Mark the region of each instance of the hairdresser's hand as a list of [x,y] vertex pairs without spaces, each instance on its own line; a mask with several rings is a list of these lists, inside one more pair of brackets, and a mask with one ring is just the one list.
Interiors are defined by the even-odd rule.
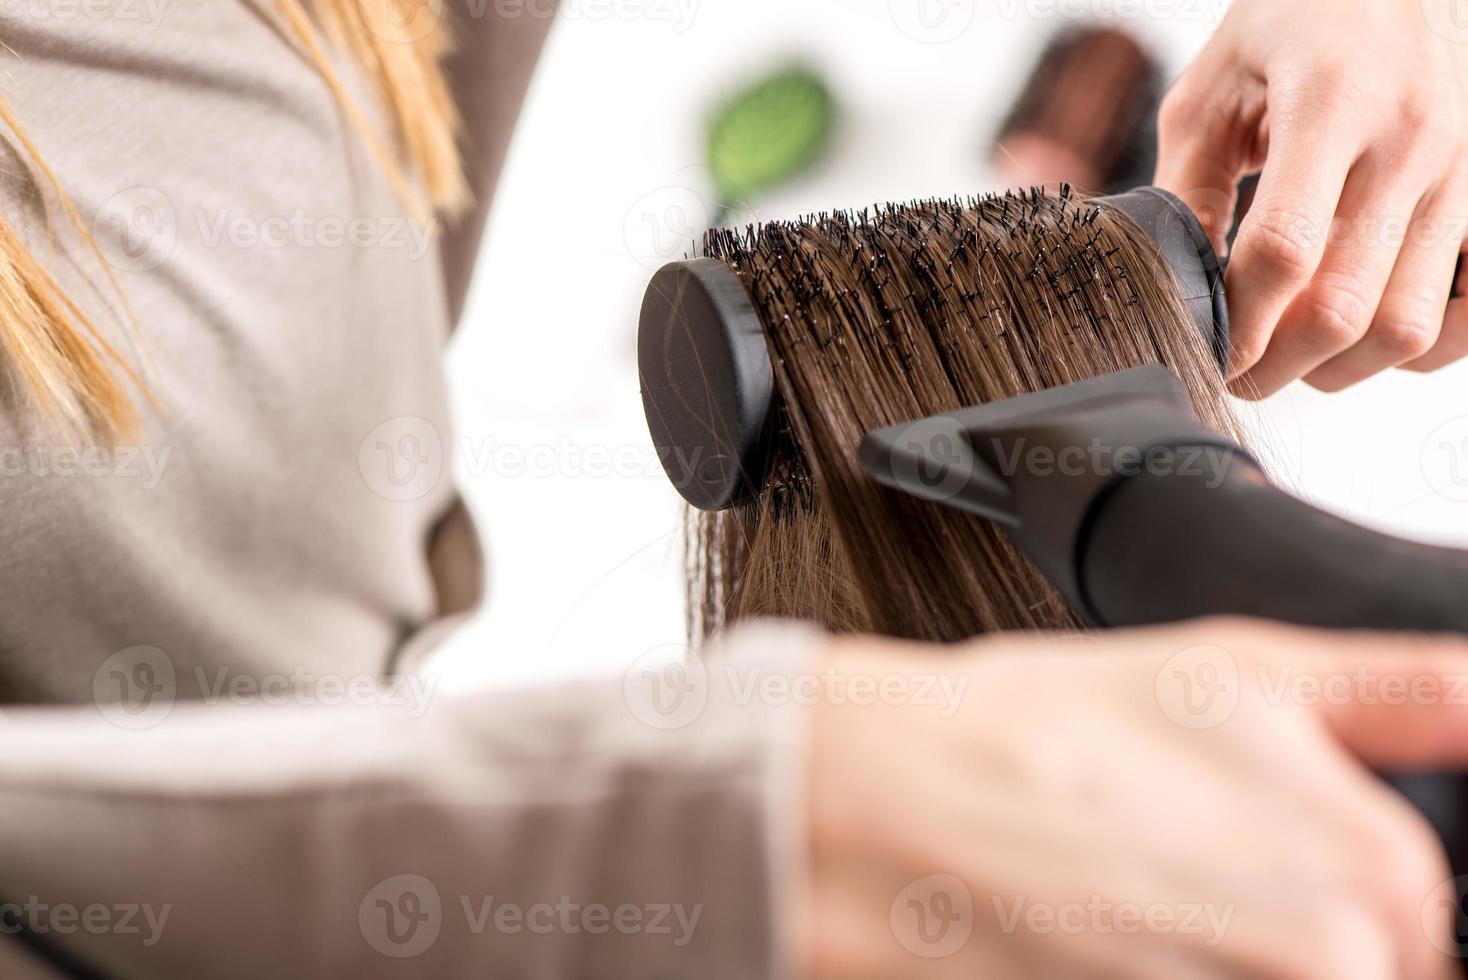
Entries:
[[[1452,911],[1434,890],[1451,876],[1427,823],[1363,768],[1368,762],[1388,771],[1468,763],[1468,708],[1444,681],[1468,673],[1468,645],[1440,640],[1333,635],[1246,621],[1211,620],[1185,626],[1083,639],[1043,637],[986,639],[954,657],[911,645],[845,639],[833,645],[828,663],[849,676],[945,677],[956,699],[907,685],[925,704],[822,704],[815,713],[810,802],[812,868],[804,933],[810,975],[818,980],[1072,977],[1428,980],[1458,975],[1434,943],[1446,945]],[[1416,678],[1421,686],[1405,705],[1390,684]]]
[[1182,196],[1202,214],[1216,240],[1228,232],[1237,180],[1262,168],[1261,185],[1234,249],[1227,283],[1232,321],[1234,391],[1245,396],[1268,395],[1298,377],[1323,390],[1338,390],[1393,366],[1429,371],[1468,355],[1468,302],[1449,300],[1468,213],[1468,154],[1464,154],[1468,98],[1468,26],[1453,19],[1460,0],[1236,0],[1211,41],[1166,98],[1162,110],[1158,183]]

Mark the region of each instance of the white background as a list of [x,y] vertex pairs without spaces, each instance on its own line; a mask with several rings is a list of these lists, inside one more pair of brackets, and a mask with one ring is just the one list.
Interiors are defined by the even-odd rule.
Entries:
[[[711,216],[699,137],[708,106],[736,85],[794,58],[823,68],[836,90],[842,117],[835,147],[816,172],[759,204],[762,218],[897,199],[997,189],[983,162],[988,138],[1047,36],[1083,10],[1113,13],[1146,38],[1171,72],[1180,71],[1218,20],[1217,0],[617,0],[566,0],[537,75],[496,202],[485,254],[450,363],[459,428],[458,474],[489,545],[491,591],[486,609],[446,647],[440,663],[460,682],[533,682],[622,669],[650,649],[678,649],[683,637],[678,501],[658,470],[643,426],[633,352],[639,298],[653,268],[683,253]],[[1394,373],[1334,397],[1297,386],[1266,403],[1259,418],[1281,475],[1312,499],[1387,531],[1468,544],[1468,370],[1456,368],[1431,377]]]

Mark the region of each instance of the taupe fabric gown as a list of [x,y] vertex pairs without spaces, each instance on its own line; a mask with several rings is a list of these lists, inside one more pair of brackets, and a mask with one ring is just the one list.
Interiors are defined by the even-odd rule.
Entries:
[[[716,680],[699,689],[708,704],[673,727],[637,708],[636,679],[519,695],[448,696],[412,668],[481,591],[479,549],[444,462],[450,435],[440,358],[465,291],[488,201],[549,19],[543,5],[454,0],[459,46],[452,69],[480,211],[440,243],[409,218],[317,74],[263,4],[236,0],[55,4],[3,18],[0,87],[96,233],[136,314],[141,350],[115,334],[158,394],[143,446],[79,458],[41,436],[12,402],[0,414],[0,725],[0,977],[56,976],[16,932],[113,977],[761,977],[779,972],[787,958],[779,925],[790,855],[794,712],[720,696]],[[95,274],[64,229],[48,244],[44,204],[13,154],[0,184],[0,204],[71,294],[115,330]],[[229,707],[195,702],[250,687],[314,707]],[[789,670],[785,639],[764,640],[765,670]],[[349,687],[387,682],[401,698],[351,696]],[[344,65],[363,104],[372,95]]]

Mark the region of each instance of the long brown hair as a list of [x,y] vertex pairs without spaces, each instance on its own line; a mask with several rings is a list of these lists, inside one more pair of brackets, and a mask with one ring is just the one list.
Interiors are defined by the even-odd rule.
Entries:
[[[468,194],[457,151],[457,117],[439,65],[449,46],[448,28],[433,8],[419,0],[244,0],[272,9],[354,123],[406,207],[422,217],[435,209],[451,213],[466,203]],[[12,222],[0,215],[0,353],[12,380],[43,422],[53,423],[62,435],[112,441],[135,434],[139,423],[134,394],[148,395],[139,375],[30,251]],[[0,98],[0,121],[50,207],[51,201],[88,248],[125,312],[127,302],[81,215],[8,104]],[[394,131],[375,133],[361,107],[355,104],[326,53],[334,47],[353,59],[373,82]]]
[[1035,191],[976,200],[928,201],[708,233],[704,252],[729,264],[747,288],[761,317],[773,361],[781,413],[773,472],[756,498],[728,512],[691,515],[687,560],[692,634],[699,639],[748,616],[800,618],[838,630],[953,642],[992,629],[1080,627],[1076,614],[992,523],[957,511],[912,499],[874,485],[857,466],[857,445],[870,430],[1143,364],[1163,363],[1183,378],[1204,421],[1238,438],[1218,368],[1154,246],[1129,217],[1107,206],[1072,198],[1067,187],[1054,196]]

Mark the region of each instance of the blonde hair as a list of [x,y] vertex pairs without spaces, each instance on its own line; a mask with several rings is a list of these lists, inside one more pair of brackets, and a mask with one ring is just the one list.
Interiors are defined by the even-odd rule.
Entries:
[[[435,5],[419,0],[248,0],[272,8],[354,125],[405,207],[422,217],[432,212],[454,213],[468,203],[469,193],[458,153],[458,118],[440,66],[449,48],[449,32]],[[0,214],[0,351],[14,384],[43,423],[52,423],[63,435],[112,442],[137,434],[140,418],[131,388],[146,399],[150,396],[136,368],[126,360],[30,250],[12,222]],[[46,204],[48,231],[56,208],[98,261],[129,322],[126,298],[81,215],[7,103],[0,98],[0,118],[18,154],[28,166]],[[375,133],[363,108],[355,103],[327,53],[334,50],[347,56],[370,78],[393,129],[391,133]]]

